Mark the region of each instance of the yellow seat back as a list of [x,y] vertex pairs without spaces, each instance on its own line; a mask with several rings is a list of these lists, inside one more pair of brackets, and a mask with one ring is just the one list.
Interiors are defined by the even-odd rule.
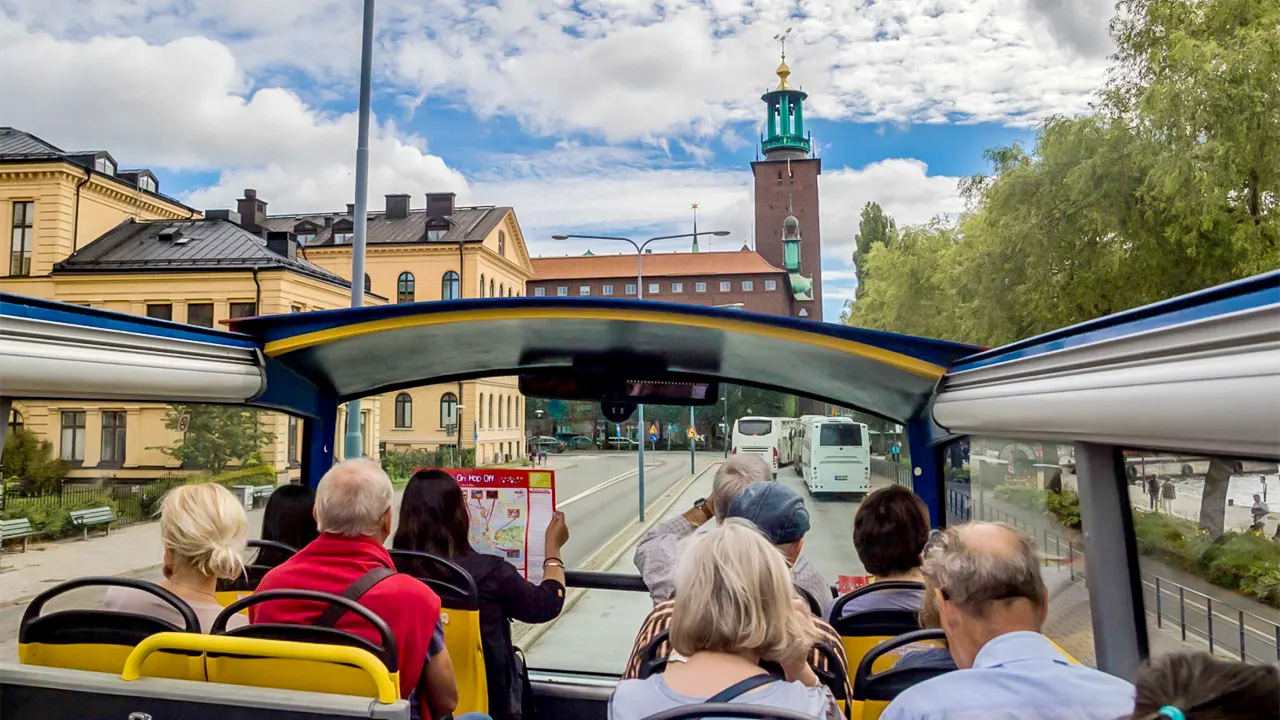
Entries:
[[945,634],[936,628],[909,632],[886,640],[867,650],[854,672],[853,689],[853,720],[877,720],[888,705],[899,693],[917,683],[955,669],[926,666],[894,667],[906,653],[921,649],[946,647]]
[[257,588],[264,575],[280,563],[296,554],[296,549],[284,543],[264,540],[249,540],[246,546],[259,551],[253,561],[245,566],[245,572],[239,577],[232,579],[219,579],[215,595],[219,604],[224,607],[248,596]]
[[[384,673],[393,679],[398,690],[397,648],[394,637],[386,623],[369,609],[344,597],[316,591],[282,589],[256,592],[224,608],[210,630],[214,636],[236,640],[236,643],[209,649],[205,655],[206,674],[209,682],[367,697],[378,697],[379,679]],[[353,633],[329,627],[295,624],[260,623],[227,629],[227,621],[235,614],[246,611],[250,606],[274,600],[302,600],[343,606],[348,612],[359,616],[376,630],[381,638],[379,642],[373,642]],[[358,651],[377,659],[382,671],[375,676],[362,664],[334,660],[334,656],[347,657],[344,653],[299,651],[296,647],[286,653],[256,653],[255,648],[274,648],[270,643],[287,643],[293,646]]]
[[428,553],[392,549],[390,553],[398,571],[413,576],[428,585],[442,600],[441,620],[443,625],[445,644],[453,664],[458,692],[458,703],[454,713],[460,715],[469,712],[489,713],[487,677],[479,620],[479,596],[474,580],[467,571],[449,560]]
[[[857,612],[843,617],[843,608],[852,601],[874,593],[909,590],[923,590],[923,583],[903,581],[878,581],[857,589],[838,598],[831,607],[832,625],[839,635],[846,654],[851,683],[863,657],[880,643],[905,633],[920,629],[917,611],[901,609],[876,609]],[[897,656],[886,656],[878,662],[877,672],[888,668],[897,660]]]
[[[20,625],[18,654],[21,664],[58,668],[120,674],[132,649],[148,637],[158,633],[200,633],[200,622],[189,606],[174,594],[149,582],[127,578],[89,577],[63,583],[40,594],[26,608]],[[101,586],[125,587],[157,596],[173,607],[182,620],[181,626],[155,617],[126,612],[107,610],[65,610],[42,614],[44,607],[51,599],[80,588]],[[175,679],[203,680],[205,676],[201,654],[176,651],[150,655],[146,670],[151,676]]]

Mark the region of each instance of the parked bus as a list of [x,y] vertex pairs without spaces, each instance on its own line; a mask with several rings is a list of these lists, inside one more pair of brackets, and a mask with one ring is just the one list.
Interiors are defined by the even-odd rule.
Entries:
[[810,419],[800,424],[798,438],[800,472],[810,493],[854,493],[865,494],[870,491],[870,450],[867,426],[846,417]]
[[773,477],[777,478],[778,468],[792,461],[793,454],[792,450],[791,427],[796,421],[792,418],[747,416],[735,421],[732,437],[733,454],[746,453],[759,454],[771,466]]

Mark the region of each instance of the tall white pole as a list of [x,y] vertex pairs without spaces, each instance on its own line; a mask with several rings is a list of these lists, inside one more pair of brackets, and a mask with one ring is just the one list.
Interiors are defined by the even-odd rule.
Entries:
[[[639,404],[638,409],[639,440],[638,475],[639,520],[642,524],[645,520],[645,445],[648,433],[644,418],[644,404]],[[643,300],[643,246],[637,246],[638,265],[637,278],[637,298]]]
[[[374,26],[374,0],[364,0],[361,67],[358,120],[358,135],[356,156],[355,213],[353,220],[352,265],[351,282],[351,307],[356,308],[363,306],[364,288],[368,181],[368,158],[369,128],[371,109],[371,81]],[[361,402],[357,399],[348,403],[345,442],[345,458],[354,458],[364,455],[361,428]]]

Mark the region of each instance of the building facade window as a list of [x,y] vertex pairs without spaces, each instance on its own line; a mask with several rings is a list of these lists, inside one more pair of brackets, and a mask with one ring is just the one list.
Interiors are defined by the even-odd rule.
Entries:
[[146,307],[146,315],[150,318],[171,321],[173,308],[171,303],[165,303],[161,304],[148,304]]
[[568,286],[557,286],[557,290],[556,295],[562,297],[567,296],[568,292]]
[[212,303],[189,303],[187,306],[187,323],[192,325],[210,328],[214,327],[214,308]]
[[334,244],[350,244],[353,239],[353,232],[349,231],[345,231],[341,232],[335,231],[333,235],[334,240]]
[[365,293],[371,293],[371,277],[366,273],[364,276],[364,280],[363,287]]
[[397,282],[397,303],[411,303],[415,301],[416,282],[412,273],[406,271],[401,273],[398,277]]
[[9,274],[15,276],[26,276],[30,274],[30,269],[32,250],[34,214],[34,202],[13,202],[13,209],[11,243],[11,260]]
[[699,293],[703,293],[707,291],[707,286],[706,282],[695,282],[695,292]]
[[764,284],[764,289],[767,291],[775,291],[777,288],[777,280],[766,280]]
[[138,188],[147,192],[156,192],[156,185],[154,179],[145,175],[140,175],[138,178]]
[[8,420],[8,428],[10,433],[24,429],[24,421],[22,415],[17,409],[11,408]]
[[731,281],[721,281],[719,284],[719,288],[721,292],[729,292],[731,289]]
[[303,307],[298,305],[291,305],[290,312],[293,313],[299,313],[303,312]]
[[440,401],[440,428],[446,428],[452,424],[456,423],[458,401],[456,395],[450,392],[443,395]]
[[428,222],[426,232],[426,236],[428,241],[434,242],[443,240],[447,234],[449,229],[448,223],[442,220],[433,220]]
[[395,399],[395,427],[398,429],[407,429],[412,427],[412,397],[407,393],[398,393]]
[[299,246],[305,247],[311,244],[315,238],[315,232],[296,233],[296,240]]
[[582,285],[579,289],[580,296],[590,296],[591,294],[590,290],[591,290],[589,285]]
[[512,427],[516,427],[512,410],[513,410],[513,401],[512,397],[508,396],[506,401],[507,409],[507,416],[508,426]]
[[506,293],[506,289],[504,284],[499,284],[498,289],[498,293],[497,297],[503,297]]
[[85,430],[85,421],[86,413],[82,411],[61,411],[61,437],[60,458],[65,461],[72,462],[82,462],[84,458]]
[[499,396],[497,404],[497,425],[498,429],[502,429],[506,427],[504,423],[504,417],[503,410],[504,400],[503,396]]
[[612,284],[606,284],[602,286],[602,294],[607,296],[611,296],[614,292],[614,288]]
[[541,287],[534,287],[534,297],[545,297],[545,288]]
[[652,295],[660,294],[660,283],[649,283],[648,285],[647,292]]
[[637,284],[626,284],[625,289],[625,295],[635,295],[637,291]]
[[671,293],[683,293],[683,282],[673,282],[671,286]]
[[299,422],[297,417],[291,415],[288,416],[287,437],[287,459],[291,466],[299,464]]
[[485,277],[482,272],[479,279],[479,297],[485,297]]
[[489,296],[492,297],[496,296],[495,293],[495,280],[491,278],[489,281],[488,292],[489,290]]
[[101,173],[114,176],[116,169],[113,163],[106,156],[99,156],[95,158],[94,166],[95,170]]
[[121,464],[125,461],[126,443],[126,433],[127,413],[123,411],[104,411],[101,413],[102,425],[101,452],[101,462],[111,464]]
[[506,238],[504,231],[500,230],[498,236],[498,251],[501,256],[505,256],[505,252]]
[[488,411],[487,420],[488,418],[488,429],[494,429],[494,396],[491,394],[489,398]]
[[485,399],[483,393],[478,393],[476,428],[477,430],[485,427],[485,419],[484,415],[485,407]]
[[441,295],[443,300],[451,300],[460,298],[460,279],[458,273],[450,270],[443,274],[441,282]]
[[256,303],[252,302],[233,302],[229,304],[229,313],[231,319],[253,317],[257,315]]
[[754,281],[747,280],[742,282],[742,292],[752,292],[754,289]]

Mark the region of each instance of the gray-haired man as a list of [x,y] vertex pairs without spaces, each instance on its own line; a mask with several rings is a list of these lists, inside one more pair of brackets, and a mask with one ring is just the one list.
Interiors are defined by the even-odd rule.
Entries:
[[[718,524],[728,516],[730,505],[740,493],[754,482],[769,481],[772,476],[772,468],[761,456],[753,454],[740,454],[729,457],[717,471],[713,484],[711,496],[680,515],[657,524],[641,537],[633,559],[656,605],[673,597],[675,567],[684,545],[683,541],[714,517]],[[793,565],[793,577],[795,584],[817,600],[823,609],[823,618],[832,600],[831,588],[818,570],[801,555]]]
[[950,718],[1077,720],[1110,720],[1132,713],[1135,693],[1131,683],[1100,671],[1072,663],[1040,631],[1048,611],[1048,599],[1033,541],[1016,529],[1000,523],[973,523],[943,530],[926,553],[923,570],[928,592],[933,593],[952,656],[959,670],[923,682],[899,694],[882,715],[883,720],[942,720]]

